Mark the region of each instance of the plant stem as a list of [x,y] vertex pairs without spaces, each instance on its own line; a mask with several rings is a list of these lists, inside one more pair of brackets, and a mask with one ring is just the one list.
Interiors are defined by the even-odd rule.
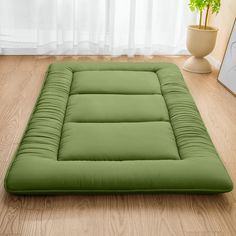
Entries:
[[199,29],[201,29],[202,21],[202,11],[201,9],[200,14],[199,27]]
[[206,30],[207,26],[208,18],[210,5],[208,5],[207,8],[205,20],[205,27],[204,27]]

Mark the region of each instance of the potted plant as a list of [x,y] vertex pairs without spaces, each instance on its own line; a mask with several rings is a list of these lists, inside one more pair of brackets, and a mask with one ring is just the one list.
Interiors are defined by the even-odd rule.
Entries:
[[217,34],[218,29],[208,26],[209,11],[211,11],[213,15],[218,13],[220,8],[220,0],[190,0],[189,6],[191,11],[199,11],[200,16],[198,25],[192,25],[188,26],[187,39],[187,47],[189,51],[192,55],[185,63],[183,67],[184,70],[197,73],[208,73],[212,72],[210,63],[204,57],[211,53],[215,46]]

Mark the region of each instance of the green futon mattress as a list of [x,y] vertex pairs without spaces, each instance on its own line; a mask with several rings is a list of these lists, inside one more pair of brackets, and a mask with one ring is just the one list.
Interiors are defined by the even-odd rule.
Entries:
[[231,191],[233,186],[230,178],[212,143],[194,102],[176,65],[168,63],[95,63],[61,62],[50,65],[43,87],[13,161],[7,173],[5,180],[5,191],[16,194],[82,193],[86,192],[101,193],[115,192],[119,193],[128,192],[176,192],[217,193]]

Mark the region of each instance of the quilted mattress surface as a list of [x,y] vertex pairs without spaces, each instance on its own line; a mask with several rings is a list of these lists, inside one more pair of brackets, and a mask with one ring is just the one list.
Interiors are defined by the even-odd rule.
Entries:
[[5,188],[8,192],[18,194],[105,192],[181,192],[214,193],[232,191],[232,182],[215,149],[203,123],[196,106],[186,86],[179,70],[174,64],[164,63],[96,63],[62,62],[50,65],[45,80],[43,87],[14,158],[5,178]]

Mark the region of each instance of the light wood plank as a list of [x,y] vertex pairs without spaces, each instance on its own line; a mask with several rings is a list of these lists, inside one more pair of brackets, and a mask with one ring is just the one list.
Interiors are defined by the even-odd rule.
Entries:
[[[0,181],[0,235],[85,235],[175,235],[198,236],[236,235],[236,190],[226,194],[220,195],[205,196],[180,194],[176,195],[172,194],[105,195],[29,196],[12,196],[4,192],[3,183],[4,175],[26,125],[42,85],[45,73],[49,64],[55,61],[73,60],[80,61],[164,61],[173,62],[181,67],[187,57],[139,56],[128,58],[123,56],[114,58],[110,57],[95,56],[0,56]],[[192,74],[182,70],[186,82],[197,105],[211,137],[234,182],[236,181],[236,162],[234,158],[236,151],[236,99],[216,81],[217,71],[207,75]]]

